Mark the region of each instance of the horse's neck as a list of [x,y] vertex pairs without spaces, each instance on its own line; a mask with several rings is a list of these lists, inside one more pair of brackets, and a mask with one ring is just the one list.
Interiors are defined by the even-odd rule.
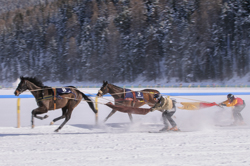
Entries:
[[26,82],[28,88],[35,98],[39,97],[40,92],[41,93],[39,89],[43,89],[42,88],[37,86],[31,82],[29,81]]
[[123,88],[118,87],[111,84],[107,84],[110,86],[108,86],[109,90],[109,93],[115,98],[121,98],[123,94],[123,90],[124,92]]

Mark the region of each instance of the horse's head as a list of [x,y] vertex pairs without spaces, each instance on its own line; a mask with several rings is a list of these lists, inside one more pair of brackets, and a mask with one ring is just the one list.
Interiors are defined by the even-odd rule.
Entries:
[[101,97],[106,94],[109,93],[108,84],[108,82],[107,81],[103,81],[103,84],[99,91],[98,90],[97,96],[100,97]]
[[20,77],[20,81],[21,80],[16,89],[14,93],[16,95],[14,96],[19,96],[20,94],[28,89],[25,78],[24,77]]

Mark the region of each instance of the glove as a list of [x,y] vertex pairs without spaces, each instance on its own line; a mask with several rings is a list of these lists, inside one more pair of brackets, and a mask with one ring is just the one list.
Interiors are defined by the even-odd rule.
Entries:
[[220,103],[219,106],[226,106],[226,104]]

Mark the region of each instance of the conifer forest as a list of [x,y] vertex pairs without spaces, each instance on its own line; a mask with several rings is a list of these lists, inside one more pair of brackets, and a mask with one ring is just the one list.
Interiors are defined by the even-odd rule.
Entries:
[[250,0],[24,0],[0,0],[1,4],[0,11],[0,81],[14,82],[20,76],[38,77],[41,81],[58,81],[64,83],[75,81],[101,82],[105,80],[112,82],[132,82],[139,78],[148,81],[164,79],[168,81],[174,80],[181,82],[199,82],[208,80],[221,81],[228,80],[234,76],[243,77],[250,72]]

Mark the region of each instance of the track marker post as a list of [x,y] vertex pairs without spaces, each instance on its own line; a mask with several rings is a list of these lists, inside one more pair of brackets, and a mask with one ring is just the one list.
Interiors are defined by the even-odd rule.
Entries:
[[95,121],[97,126],[98,122],[98,97],[96,95],[95,100],[95,107],[97,111],[97,113],[95,115]]
[[20,128],[20,98],[18,98],[17,101],[17,128]]

